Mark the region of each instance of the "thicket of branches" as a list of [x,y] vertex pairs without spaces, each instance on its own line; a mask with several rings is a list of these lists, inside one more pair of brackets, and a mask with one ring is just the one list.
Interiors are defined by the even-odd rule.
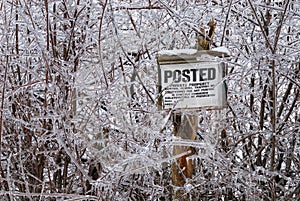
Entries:
[[[124,1],[120,0],[82,1],[36,1],[13,0],[0,2],[0,98],[0,146],[1,150],[0,177],[1,188],[0,195],[4,200],[148,200],[171,200],[172,190],[183,189],[186,197],[193,200],[294,200],[300,197],[300,138],[299,133],[300,125],[299,92],[300,88],[299,37],[300,4],[296,0],[276,1],[271,0],[225,1],[198,1],[172,0]],[[200,26],[207,28],[207,24],[213,17],[218,24],[212,47],[226,46],[232,53],[227,63],[228,108],[221,111],[208,111],[204,109],[196,113],[200,118],[198,133],[201,137],[192,144],[173,137],[172,111],[159,111],[156,106],[157,96],[157,68],[156,57],[159,50],[168,49],[195,48]],[[187,180],[187,185],[175,188],[170,181],[170,167],[174,157],[171,149],[179,143],[188,143],[195,148],[195,171],[192,179]]]

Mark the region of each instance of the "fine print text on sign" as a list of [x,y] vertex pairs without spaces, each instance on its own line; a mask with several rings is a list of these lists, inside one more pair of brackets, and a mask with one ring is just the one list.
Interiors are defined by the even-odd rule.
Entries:
[[179,64],[168,64],[160,65],[160,83],[162,91],[162,109],[178,109],[201,108],[206,107],[204,108],[216,109],[226,107],[226,91],[224,82],[222,80],[224,76],[224,63],[212,62],[185,63]]

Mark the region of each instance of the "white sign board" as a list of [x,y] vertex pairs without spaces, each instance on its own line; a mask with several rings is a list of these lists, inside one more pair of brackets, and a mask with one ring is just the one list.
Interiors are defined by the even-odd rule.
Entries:
[[214,61],[209,61],[207,62],[184,63],[178,64],[164,64],[159,66],[159,80],[161,88],[162,98],[162,109],[182,109],[201,108],[218,109],[226,107],[226,89],[224,81],[223,83],[224,71],[224,64]]

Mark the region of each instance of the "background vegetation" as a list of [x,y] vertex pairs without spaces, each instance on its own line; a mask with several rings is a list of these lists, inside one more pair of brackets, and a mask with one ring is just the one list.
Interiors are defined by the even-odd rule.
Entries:
[[[88,0],[84,1],[54,0],[37,1],[29,0],[7,0],[0,2],[0,87],[0,145],[1,149],[0,178],[1,187],[0,194],[3,200],[171,200],[172,192],[170,165],[174,158],[171,151],[174,145],[188,143],[196,149],[194,157],[195,171],[192,179],[187,180],[187,185],[179,187],[190,200],[295,200],[300,197],[300,138],[299,133],[300,125],[299,92],[300,88],[299,37],[300,3],[295,0],[206,1],[202,0],[150,0],[144,1],[126,0]],[[195,47],[200,26],[207,30],[207,24],[213,17],[218,24],[212,47],[226,46],[232,53],[227,63],[228,107],[222,111],[208,111],[204,109],[196,113],[200,119],[198,132],[199,138],[194,144],[173,137],[172,111],[158,111],[156,105],[157,68],[156,57],[159,50],[190,48]]]

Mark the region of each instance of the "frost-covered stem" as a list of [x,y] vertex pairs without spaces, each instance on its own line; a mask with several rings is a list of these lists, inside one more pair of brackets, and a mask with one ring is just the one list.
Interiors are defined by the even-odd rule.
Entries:
[[275,152],[276,142],[276,135],[275,137],[276,131],[276,88],[275,71],[275,61],[273,60],[271,61],[272,73],[272,88],[271,101],[272,105],[271,114],[271,121],[272,129],[271,144],[272,148],[271,155],[270,167],[270,171],[274,171]]
[[[19,154],[18,152],[18,157],[20,165],[20,169],[21,173],[20,178],[21,176],[23,180],[26,181],[29,179],[27,177],[26,179],[26,174],[24,168],[25,170],[22,157],[22,152],[21,154],[22,150],[22,140],[20,135],[18,135],[18,143],[19,141],[18,146],[19,146],[18,150]],[[25,187],[26,195],[28,198],[28,199],[32,201],[32,199],[30,195],[30,191],[29,184],[31,182],[24,182]],[[10,154],[9,161],[11,157],[11,156]]]
[[[272,81],[271,90],[271,114],[270,114],[272,130],[271,141],[271,153],[270,166],[270,170],[271,172],[274,171],[275,156],[276,148],[276,82],[275,75],[276,77],[275,64],[275,59],[271,60],[271,77]],[[284,17],[285,14],[283,14],[282,18],[281,23],[278,27],[277,32],[276,30],[276,35],[273,48],[270,47],[272,54],[275,54],[278,40],[280,33]],[[275,179],[273,176],[272,180],[273,186],[273,190],[271,194],[272,196],[272,201],[275,201],[276,199],[276,192]],[[266,40],[267,44],[270,44],[269,41]]]
[[[262,131],[263,129],[264,122],[265,106],[265,102],[267,87],[267,85],[264,85],[263,88],[263,92],[260,104],[259,122],[259,130]],[[258,152],[256,162],[258,166],[262,165],[261,151],[265,148],[262,147],[262,138],[261,134],[259,134],[258,139]]]
[[3,88],[2,87],[1,101],[0,116],[0,151],[3,149],[1,149],[2,147],[2,133],[3,117],[4,103],[5,95],[6,83],[7,75],[8,63],[7,59],[8,61],[8,56],[6,56],[6,63],[4,75]]
[[276,51],[278,42],[282,28],[285,18],[286,14],[290,1],[288,0],[285,5],[284,12],[282,13],[282,17],[280,21],[280,23],[276,31],[276,34],[274,42],[274,46],[273,49],[275,54]]
[[136,73],[138,79],[143,88],[150,99],[152,103],[155,103],[155,101],[146,87],[140,77],[138,73]]
[[[271,97],[272,105],[271,116],[272,132],[271,141],[272,149],[271,153],[270,170],[274,172],[274,168],[276,141],[276,95],[276,85],[275,72],[276,74],[275,67],[275,62],[273,59],[271,65],[272,69],[272,92]],[[275,54],[277,47],[278,42],[282,28],[289,3],[289,0],[285,3],[285,6],[284,11],[282,14],[279,26],[277,28],[275,37],[274,42],[273,50],[272,53]],[[274,191],[272,199],[275,200],[276,198],[276,194]],[[286,93],[288,94],[290,90],[289,87]],[[291,88],[291,85],[288,86]],[[282,100],[285,101],[285,98]]]
[[68,169],[70,161],[70,159],[67,155],[64,159],[63,175],[63,183],[62,183],[64,191],[67,192],[68,176]]
[[263,35],[266,41],[267,45],[271,51],[271,52],[275,52],[274,51],[273,47],[272,47],[266,32],[265,31],[265,30],[260,20],[259,19],[259,18],[255,9],[251,1],[252,0],[248,0],[249,3],[251,8],[258,23],[262,33],[263,33]]
[[[8,67],[8,56],[6,56],[6,60],[4,76],[2,92],[1,96],[1,100],[0,117],[0,166],[1,176],[4,180],[5,176],[2,166],[2,141],[3,123],[3,117],[4,111],[3,113],[4,108],[5,94],[6,87],[6,83]],[[6,190],[7,191],[8,191],[8,187],[7,182],[4,181],[4,186]]]
[[[275,69],[275,62],[273,59],[271,65],[272,69],[272,92],[271,96],[272,106],[271,114],[272,134],[271,140],[272,148],[270,165],[270,170],[273,171],[274,171],[275,152],[276,142],[276,135],[275,137],[276,131],[276,88]],[[275,50],[276,51],[279,38],[281,32],[284,19],[289,3],[289,1],[287,1],[285,5],[285,8],[283,13],[282,14],[282,18],[278,27],[276,31],[276,35],[275,37],[273,50],[273,54],[275,54]]]
[[[52,53],[54,57],[57,57],[57,53],[58,54],[56,49],[57,41],[56,33],[57,31],[57,25],[55,21],[56,21],[56,20],[54,16],[53,22],[53,31],[51,31],[51,26],[49,26],[51,41],[51,43]],[[56,16],[57,15],[56,10],[56,3],[53,4],[53,8],[52,12],[56,15],[53,15]]]
[[286,106],[286,102],[291,92],[292,86],[293,88],[293,84],[294,83],[290,82],[284,95],[281,102],[277,115],[277,119],[279,119],[282,113],[285,106]]
[[300,90],[297,90],[295,94],[295,97],[293,101],[289,110],[284,119],[277,130],[277,133],[280,133],[284,127],[284,126],[287,122],[290,117],[296,106],[297,100],[299,96],[300,92]]
[[[251,92],[250,96],[250,100],[249,107],[252,114],[254,113],[254,96],[252,92]],[[255,74],[252,74],[251,78],[250,79],[250,89],[254,91],[255,79]],[[253,144],[252,139],[250,136],[248,139],[249,141],[248,146],[251,152],[252,146]],[[253,125],[250,123],[249,129],[252,130],[253,130]]]
[[[9,193],[7,194],[8,200],[12,201],[14,200],[13,197],[14,190],[12,188],[12,182],[10,181],[11,179],[11,172],[10,168],[11,169],[9,165],[8,165],[6,170],[7,172],[7,187],[6,191]],[[8,164],[14,164],[11,161],[11,155],[13,154],[11,154],[9,155],[7,160]]]
[[46,50],[49,51],[49,11],[48,4],[48,0],[45,0],[46,17]]
[[[19,18],[18,9],[17,10],[18,6],[18,3],[19,5],[18,1],[16,1],[17,9],[16,7],[16,16],[15,14],[16,20],[16,28],[15,33],[16,31],[15,36],[15,50],[17,55],[19,55],[19,23],[18,25],[19,21],[18,23]],[[21,66],[17,65],[17,69],[18,81],[21,86],[21,74],[20,67]]]
[[126,77],[124,69],[123,62],[121,57],[119,57],[120,66],[122,73],[124,84],[124,86],[127,97],[129,97],[129,95],[128,88],[126,83],[127,81],[126,82]]
[[225,22],[222,35],[221,42],[220,46],[223,46],[224,39],[227,25],[229,17],[229,16],[231,9],[232,4],[232,0],[230,0],[229,8],[228,9]]
[[106,86],[108,89],[108,82],[103,62],[101,46],[101,39],[102,27],[104,19],[105,12],[107,5],[108,0],[104,0],[106,1],[103,4],[102,13],[100,17],[99,29],[98,34],[98,50],[99,60],[103,74],[105,81]]

